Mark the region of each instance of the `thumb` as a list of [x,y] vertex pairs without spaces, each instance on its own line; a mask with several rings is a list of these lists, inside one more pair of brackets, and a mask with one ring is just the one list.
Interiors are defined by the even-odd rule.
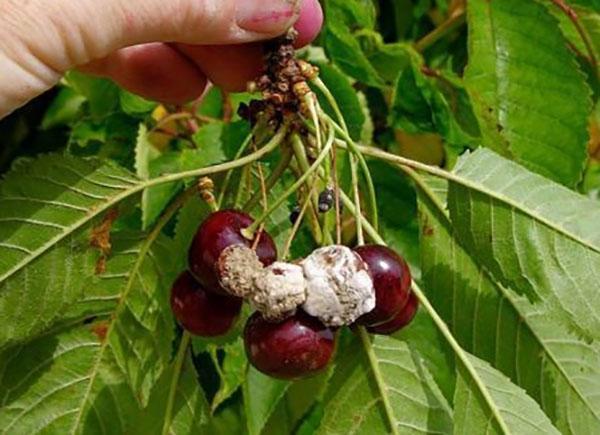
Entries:
[[1,0],[0,6],[0,117],[55,84],[64,72],[72,68],[106,56],[119,48],[143,43],[160,41],[193,44],[237,44],[269,38],[281,34],[295,22],[301,10],[302,0],[105,0],[33,0],[26,2],[19,0]]

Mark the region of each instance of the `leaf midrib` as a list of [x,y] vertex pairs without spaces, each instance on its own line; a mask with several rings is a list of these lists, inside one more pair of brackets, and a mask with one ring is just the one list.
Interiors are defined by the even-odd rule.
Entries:
[[[465,250],[456,239],[455,243],[462,248],[465,253],[471,260],[475,264],[479,266],[481,272],[493,285],[496,289],[511,306],[518,315],[522,324],[525,324],[545,353],[549,358],[553,365],[561,374],[566,381],[570,388],[581,400],[596,418],[600,421],[600,414],[596,412],[587,399],[580,391],[577,386],[573,384],[570,378],[559,363],[556,357],[552,351],[548,349],[545,343],[539,336],[535,330],[529,323],[515,304],[513,299],[507,294],[507,289],[497,283],[486,269],[482,268],[480,264]],[[440,200],[435,194],[418,175],[413,173],[414,177],[418,177],[420,181],[416,183],[418,187],[431,201],[438,209],[441,214],[446,218],[448,223],[451,223],[450,218],[447,211]]]
[[139,251],[137,260],[132,268],[127,282],[117,305],[114,310],[114,314],[111,317],[107,331],[101,346],[98,350],[98,354],[90,372],[89,381],[79,406],[77,415],[70,432],[71,435],[76,434],[93,387],[100,369],[103,357],[109,345],[111,335],[118,320],[122,310],[126,303],[127,298],[132,289],[140,269],[143,264],[145,258],[156,239],[161,231],[153,231],[146,239]]
[[[432,166],[394,155],[373,147],[359,146],[360,151],[365,154],[400,166],[401,170],[405,166],[425,172],[432,175],[460,185],[488,196],[493,199],[505,203],[512,208],[528,216],[549,228],[581,245],[595,252],[600,254],[600,246],[595,246],[589,241],[584,239],[556,223],[533,211],[527,208],[522,204],[510,198],[504,194],[493,190],[483,185],[454,173],[449,172],[437,167]],[[557,184],[557,187],[563,187]]]
[[149,180],[135,180],[140,183],[131,188],[123,191],[79,220],[66,227],[63,232],[52,238],[30,254],[2,275],[0,277],[0,283],[4,282],[16,273],[28,265],[54,246],[61,242],[65,239],[100,215],[129,197],[141,192],[145,189],[163,184],[183,180],[181,179],[206,176],[221,172],[238,168],[259,159],[275,149],[288,132],[284,127],[278,133],[274,135],[270,142],[257,151],[237,160],[207,167],[173,174],[166,175]]

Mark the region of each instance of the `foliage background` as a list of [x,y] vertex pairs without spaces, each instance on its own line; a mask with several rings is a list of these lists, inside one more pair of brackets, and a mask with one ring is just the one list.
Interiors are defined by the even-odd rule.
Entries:
[[[427,299],[411,327],[393,337],[362,338],[343,330],[332,369],[313,379],[291,383],[269,379],[247,366],[238,330],[219,341],[194,339],[191,354],[186,353],[168,306],[168,290],[175,275],[185,267],[185,253],[194,230],[208,210],[194,200],[172,215],[167,207],[190,180],[154,183],[159,178],[232,160],[250,128],[234,112],[251,95],[224,95],[214,88],[201,103],[188,107],[163,107],[133,95],[107,81],[70,72],[60,86],[1,122],[0,170],[5,174],[0,186],[0,425],[1,433],[208,433],[212,434],[461,433],[600,433],[600,294],[598,290],[600,263],[600,121],[598,61],[600,54],[600,2],[596,0],[394,0],[325,0],[326,26],[316,44],[299,55],[321,66],[321,76],[341,105],[353,139],[393,154],[441,167],[435,178],[420,172],[400,172],[394,159],[370,159],[380,206],[383,239],[406,256]],[[232,185],[251,188],[228,191],[224,203],[245,202],[257,185],[250,171],[235,171]],[[267,225],[281,247],[289,233],[290,201],[272,215]],[[291,249],[295,257],[304,255],[314,247],[309,229],[305,227]],[[260,160],[267,175],[278,161],[277,153]],[[286,175],[271,194],[276,197],[293,178]],[[354,237],[351,223],[344,236],[350,245]],[[105,242],[103,228],[112,230],[109,248]],[[120,203],[118,220],[107,212]]]

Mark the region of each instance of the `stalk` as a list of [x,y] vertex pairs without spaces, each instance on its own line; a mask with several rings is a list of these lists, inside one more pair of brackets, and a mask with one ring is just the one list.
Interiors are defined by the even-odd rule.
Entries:
[[335,137],[333,128],[329,128],[329,135],[327,143],[316,160],[307,172],[306,172],[289,188],[250,226],[242,231],[242,233],[247,239],[252,240],[255,233],[273,211],[279,207],[290,196],[296,192],[309,178],[311,176],[316,173],[323,162],[329,153],[333,146]]

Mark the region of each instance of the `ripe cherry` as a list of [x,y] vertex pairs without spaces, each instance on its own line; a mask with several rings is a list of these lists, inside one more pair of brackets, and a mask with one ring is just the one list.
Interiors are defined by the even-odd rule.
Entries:
[[264,319],[260,313],[253,314],[247,322],[244,332],[244,340],[247,357],[253,366],[263,373],[272,377],[283,379],[295,379],[316,374],[327,366],[333,355],[335,344],[335,335],[333,331],[322,324],[319,320],[299,311],[295,315],[280,322],[272,323]]
[[240,313],[243,301],[241,299],[206,291],[194,278],[190,273],[186,271],[180,275],[173,285],[171,293],[171,307],[175,317],[184,329],[195,335],[205,337],[212,337],[222,335],[228,332],[234,324]]
[[370,333],[382,335],[390,335],[406,327],[414,318],[417,312],[419,304],[418,298],[412,293],[411,293],[407,304],[393,319],[385,323],[375,326],[367,327],[367,329]]
[[408,302],[411,291],[411,276],[409,268],[405,260],[392,250],[384,246],[376,245],[365,245],[354,249],[367,265],[372,278],[376,294],[376,307],[370,312],[360,317],[358,323],[367,326],[374,326],[388,322],[398,314]]
[[[211,291],[222,292],[215,265],[220,255],[224,249],[232,245],[243,244],[252,248],[253,242],[247,239],[241,234],[241,230],[247,228],[253,223],[253,219],[245,213],[233,210],[223,210],[211,214],[200,226],[193,240],[188,256],[190,271],[205,288]],[[267,231],[256,234],[260,238],[255,251],[261,261],[266,267],[277,260],[277,252],[275,244]]]

